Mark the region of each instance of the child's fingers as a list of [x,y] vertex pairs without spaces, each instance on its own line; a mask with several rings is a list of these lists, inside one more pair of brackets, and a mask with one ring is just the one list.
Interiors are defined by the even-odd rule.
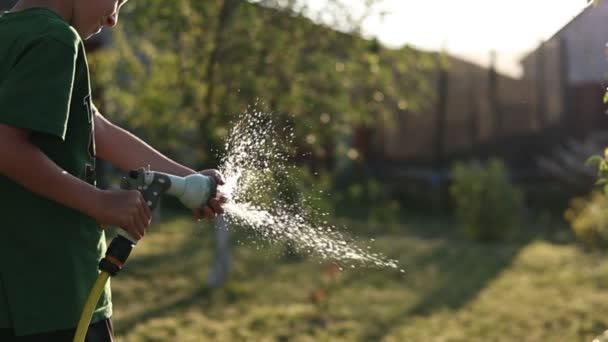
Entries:
[[207,169],[209,170],[204,170],[200,172],[201,174],[214,178],[218,185],[224,185],[225,183],[224,177],[223,176],[218,170],[214,169]]
[[203,209],[204,216],[209,219],[213,219],[216,217],[216,213],[208,206],[205,206]]
[[147,206],[147,205],[143,204],[145,205],[140,206],[139,211],[139,220],[144,230],[150,225],[151,219],[151,215],[149,214],[149,210],[146,210]]
[[224,212],[224,211],[221,205],[220,200],[216,199],[212,199],[209,201],[209,205],[211,208],[211,210],[217,214],[220,214]]
[[126,229],[134,239],[139,240],[142,238],[142,235],[140,231],[137,226],[137,224],[135,218],[131,218],[130,221],[130,223],[124,227],[125,231]]
[[204,214],[202,210],[200,209],[192,209],[192,211],[195,216],[197,220],[200,220],[204,218]]

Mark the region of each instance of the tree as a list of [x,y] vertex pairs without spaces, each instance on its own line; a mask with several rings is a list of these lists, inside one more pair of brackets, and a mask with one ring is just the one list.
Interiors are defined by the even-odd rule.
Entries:
[[427,98],[425,93],[432,64],[429,57],[410,48],[395,50],[384,49],[377,42],[363,39],[357,30],[363,15],[355,18],[342,9],[343,4],[336,0],[328,1],[328,9],[319,10],[346,31],[337,31],[308,19],[316,15],[304,2],[289,0],[265,0],[252,3],[237,0],[211,1],[175,0],[170,3],[150,0],[144,6],[134,3],[126,6],[123,20],[114,33],[113,47],[91,58],[96,86],[105,88],[104,100],[107,114],[116,113],[115,119],[123,121],[162,150],[191,164],[215,163],[231,120],[259,99],[265,108],[280,117],[277,121],[294,125],[297,145],[296,157],[309,152],[313,158],[330,160],[336,135],[353,127],[370,127],[380,120],[390,120],[404,102],[413,110]]

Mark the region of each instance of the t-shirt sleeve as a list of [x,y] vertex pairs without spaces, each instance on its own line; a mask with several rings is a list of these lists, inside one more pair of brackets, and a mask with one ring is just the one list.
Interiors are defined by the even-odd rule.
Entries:
[[27,45],[16,62],[8,72],[5,79],[0,80],[0,123],[31,130],[51,134],[64,139],[69,115],[77,54],[77,50],[51,37],[47,37],[36,40]]

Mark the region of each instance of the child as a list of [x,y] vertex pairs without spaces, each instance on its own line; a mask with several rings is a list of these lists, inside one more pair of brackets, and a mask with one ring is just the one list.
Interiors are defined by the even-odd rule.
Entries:
[[[128,170],[150,165],[150,169],[183,176],[196,172],[167,158],[139,139],[105,119],[92,103],[87,62],[82,41],[97,33],[104,27],[116,26],[120,9],[127,0],[19,0],[11,10],[0,17],[0,219],[0,341],[71,341],[86,299],[97,276],[97,264],[105,252],[105,237],[99,223],[122,227],[137,239],[143,237],[151,219],[151,213],[139,191],[101,190],[94,186],[95,156],[107,161],[122,169]],[[112,341],[110,288],[108,284],[94,314],[86,341]],[[210,200],[206,207],[195,211],[197,218],[212,218],[222,210],[223,197]],[[213,177],[222,185],[222,177],[215,169],[201,172]]]

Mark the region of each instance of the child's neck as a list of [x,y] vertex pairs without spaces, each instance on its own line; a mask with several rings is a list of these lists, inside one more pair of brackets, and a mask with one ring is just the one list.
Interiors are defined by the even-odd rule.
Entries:
[[31,8],[46,8],[56,13],[60,16],[67,22],[71,22],[72,17],[73,1],[71,0],[19,0],[11,10],[11,12],[15,12]]

